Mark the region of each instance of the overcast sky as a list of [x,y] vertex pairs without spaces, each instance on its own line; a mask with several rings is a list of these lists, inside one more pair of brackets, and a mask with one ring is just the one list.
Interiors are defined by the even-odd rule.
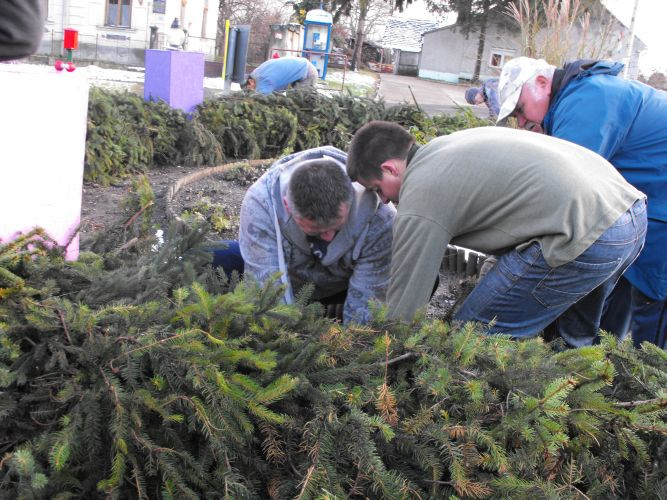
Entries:
[[[635,33],[649,47],[642,55],[640,59],[640,68],[643,73],[649,75],[655,70],[667,72],[667,0],[639,0],[635,22]],[[611,10],[613,14],[629,27],[635,0],[603,0],[604,4]],[[418,19],[432,19],[432,14],[428,13],[423,0],[416,0],[400,15]]]
[[[640,60],[640,67],[643,73],[649,74],[655,70],[667,71],[667,0],[639,0],[635,22],[635,33],[648,47],[647,51],[643,54]],[[629,27],[635,0],[605,0],[605,4],[612,12],[617,17]]]

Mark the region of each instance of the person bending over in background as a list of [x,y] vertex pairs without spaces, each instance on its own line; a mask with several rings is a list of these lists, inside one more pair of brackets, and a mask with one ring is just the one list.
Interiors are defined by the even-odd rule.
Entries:
[[471,87],[466,90],[465,95],[466,101],[470,104],[475,105],[484,103],[488,107],[490,118],[495,120],[498,115],[500,107],[498,96],[498,79],[493,78],[485,81],[481,87]]
[[286,57],[267,60],[250,73],[243,87],[264,94],[270,94],[276,91],[284,90],[290,86],[296,88],[315,87],[318,76],[317,70],[308,59],[301,57]]
[[238,244],[214,251],[214,265],[221,266],[228,273],[237,270],[263,283],[279,271],[286,286],[285,302],[292,303],[297,292],[309,282],[315,285],[313,299],[326,305],[341,304],[343,322],[365,323],[370,319],[369,300],[384,301],[389,274],[394,206],[380,203],[377,195],[352,182],[345,172],[346,154],[334,147],[326,146],[290,155],[278,161],[250,187],[242,203]]
[[621,275],[641,251],[646,229],[646,196],[626,182],[606,160],[584,148],[552,137],[499,127],[474,128],[439,137],[419,148],[410,134],[396,123],[377,121],[366,124],[355,133],[348,152],[347,174],[386,201],[399,202],[394,228],[390,282],[387,297],[389,317],[409,321],[428,301],[431,282],[438,271],[448,243],[499,256],[498,263],[482,278],[454,316],[456,320],[490,324],[489,333],[504,333],[518,338],[536,335],[556,319],[559,334],[573,347],[593,344],[596,338],[604,301]]

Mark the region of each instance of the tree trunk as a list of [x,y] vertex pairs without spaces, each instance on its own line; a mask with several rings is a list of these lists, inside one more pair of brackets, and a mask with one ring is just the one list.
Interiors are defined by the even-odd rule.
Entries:
[[362,58],[362,51],[364,38],[365,24],[369,8],[370,0],[359,0],[359,18],[357,24],[356,36],[355,41],[355,45],[351,63],[351,70],[355,72],[360,64],[361,66]]
[[475,81],[479,80],[479,76],[481,71],[481,67],[485,46],[485,40],[488,21],[489,10],[490,4],[490,0],[484,0],[482,17],[480,19],[480,31],[478,47],[477,54],[477,58],[475,68],[472,80]]
[[223,0],[219,2],[218,10],[218,14],[216,36],[216,46],[218,49],[218,53],[221,57],[224,61],[225,34],[225,21],[230,18],[231,10],[228,1]]
[[208,4],[208,0],[205,0],[204,3],[202,19],[201,38],[206,38],[206,29],[209,6]]

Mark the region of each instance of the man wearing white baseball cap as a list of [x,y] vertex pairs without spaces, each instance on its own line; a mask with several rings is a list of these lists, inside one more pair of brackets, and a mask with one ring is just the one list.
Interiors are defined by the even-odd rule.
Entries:
[[558,68],[541,59],[521,57],[509,61],[504,66],[499,79],[499,93],[501,106],[497,122],[501,123],[510,117],[515,117],[520,127],[574,142],[598,153],[615,166],[628,182],[648,195],[648,230],[645,247],[639,257],[621,279],[608,303],[607,313],[601,324],[602,328],[622,337],[631,330],[635,345],[647,340],[664,348],[667,335],[667,251],[667,126],[667,92],[657,90],[633,80],[626,80],[618,76],[624,65],[612,61],[596,60],[577,60]]

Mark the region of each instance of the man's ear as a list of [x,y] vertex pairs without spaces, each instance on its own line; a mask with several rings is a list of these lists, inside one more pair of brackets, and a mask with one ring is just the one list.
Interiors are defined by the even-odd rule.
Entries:
[[283,196],[282,199],[284,207],[287,213],[291,215],[291,212],[288,201],[286,196]]
[[550,95],[551,91],[551,81],[546,76],[542,75],[538,75],[535,77],[535,81],[537,85],[542,91],[546,91],[547,95]]
[[383,174],[386,173],[391,174],[389,175],[397,176],[399,172],[397,168],[393,159],[389,159],[382,163],[380,167]]

